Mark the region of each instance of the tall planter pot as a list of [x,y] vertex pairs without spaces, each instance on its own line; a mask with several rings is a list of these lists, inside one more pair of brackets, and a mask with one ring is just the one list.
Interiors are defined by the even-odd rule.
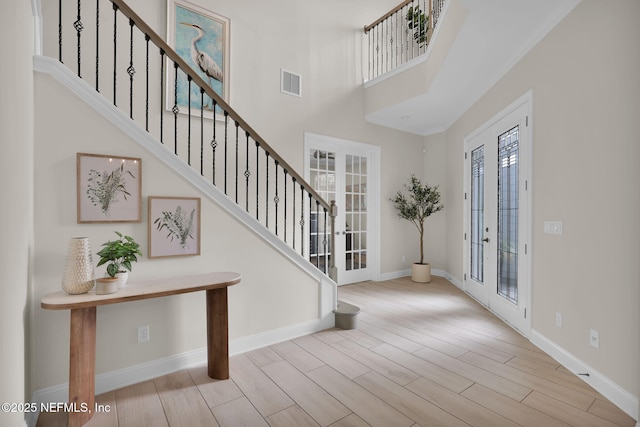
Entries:
[[424,283],[429,283],[431,280],[431,265],[427,263],[423,264],[417,263],[412,264],[412,274],[411,279],[413,282]]

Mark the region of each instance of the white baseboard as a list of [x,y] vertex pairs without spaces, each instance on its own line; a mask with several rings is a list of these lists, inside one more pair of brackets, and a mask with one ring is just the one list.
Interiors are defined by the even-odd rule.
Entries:
[[381,273],[379,276],[378,281],[383,281],[392,280],[412,275],[411,274],[411,269],[406,269],[408,270],[403,270],[392,272]]
[[[229,351],[231,355],[241,354],[246,352],[271,345],[288,340],[293,339],[322,330],[333,327],[333,324],[329,325],[320,320],[313,320],[295,325],[281,328],[245,337],[231,341]],[[203,363],[206,363],[206,357],[205,359]]]
[[[404,277],[411,276],[411,268],[406,270],[402,270],[391,272],[384,273],[380,274],[379,281],[391,280]],[[436,269],[432,269],[432,275],[443,277],[452,283],[452,284],[462,290],[462,283],[460,280],[453,276],[445,270]]]
[[[623,389],[610,379],[553,342],[537,331],[532,329],[530,335],[530,341],[552,357],[570,371],[575,374],[584,381],[634,419],[638,421],[635,427],[640,427],[638,398],[627,391]],[[587,373],[590,375],[577,375]]]
[[[96,375],[95,384],[95,391],[97,395],[151,379],[174,372],[207,363],[207,348],[203,347],[195,350]],[[281,328],[229,341],[229,352],[231,356],[278,343],[287,340],[310,334],[334,326],[326,320],[316,319],[288,327]],[[33,393],[31,401],[37,404],[39,409],[41,403],[68,401],[68,383],[37,390]],[[29,413],[26,419],[26,425],[32,427],[36,425],[39,413]]]

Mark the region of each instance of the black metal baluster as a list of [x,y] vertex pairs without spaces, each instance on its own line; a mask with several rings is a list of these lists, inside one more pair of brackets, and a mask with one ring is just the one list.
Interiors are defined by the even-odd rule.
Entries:
[[275,159],[274,158],[275,168],[275,192],[274,201],[275,209],[274,207],[275,213],[275,233],[277,237],[278,235],[278,207],[279,203],[278,184],[278,168],[279,162]]
[[178,75],[178,71],[179,67],[177,63],[174,63],[174,105],[172,110],[174,117],[174,152],[176,156],[178,154],[177,149],[177,139],[178,132],[177,117],[179,112],[179,108],[177,104],[177,95]]
[[269,228],[269,222],[268,218],[269,208],[269,156],[270,156],[269,152],[265,151],[266,158],[265,165],[266,170],[265,191],[265,224],[266,228]]
[[95,88],[98,93],[99,91],[99,32],[99,23],[100,19],[99,6],[100,0],[96,0],[96,75]]
[[323,242],[324,260],[322,272],[327,273],[328,259],[328,240],[327,235],[328,237],[327,226],[327,209],[323,207],[324,215],[324,225]]
[[292,183],[293,187],[292,194],[293,198],[292,205],[292,215],[293,221],[292,244],[293,249],[295,250],[296,240],[295,238],[296,234],[296,228],[297,228],[295,224],[296,214],[296,178],[292,176]]
[[130,31],[130,63],[128,69],[127,67],[127,72],[130,77],[130,118],[133,119],[133,86],[135,71],[133,64],[133,35],[134,21],[131,19],[129,19]]
[[204,88],[200,87],[201,100],[200,105],[200,134],[201,132],[200,139],[200,170],[201,176],[203,176],[204,148],[204,92],[205,92]]
[[377,25],[375,29],[376,33],[376,62],[376,76],[380,75],[380,29]]
[[145,33],[146,50],[145,69],[146,80],[145,87],[145,128],[148,133],[149,131],[149,63],[149,46],[150,36]]
[[113,100],[114,106],[117,106],[117,97],[116,93],[117,89],[117,17],[118,7],[114,2],[113,6],[114,14],[114,30],[113,34],[114,48],[114,56],[113,60],[114,64],[113,71]]
[[404,16],[404,12],[405,8],[403,6],[398,12],[400,16],[400,21],[401,23],[399,28],[400,34],[399,33],[400,51],[400,57],[401,63],[405,63],[407,60],[405,53],[405,32],[406,20]]
[[304,226],[305,222],[304,217],[304,188],[302,184],[300,184],[301,202],[300,200],[301,208],[300,218],[301,234],[301,254],[304,258]]
[[62,0],[59,0],[58,4],[59,8],[59,13],[58,20],[59,18],[58,27],[58,32],[59,62],[63,63],[62,56],[63,35],[62,16]]
[[76,30],[77,34],[77,74],[81,79],[81,32],[83,29],[83,25],[81,19],[81,0],[77,0],[77,20],[72,24]]
[[238,175],[239,169],[239,122],[235,121],[235,201],[238,205],[238,181],[239,173]]
[[[319,213],[319,205],[320,205],[318,200],[316,200],[316,231],[315,229],[316,237],[315,242],[316,246],[315,250],[316,256],[316,268],[319,268],[320,252],[319,247],[319,237],[320,239],[319,224],[320,220]],[[311,207],[311,194],[309,194],[310,204]]]
[[[383,47],[384,51],[385,61],[384,63],[385,67],[384,72],[389,71],[389,51],[388,47],[389,31],[389,20],[387,19],[382,23],[383,27]],[[385,33],[385,29],[386,31],[386,36]]]
[[192,123],[191,116],[192,118],[191,109],[191,95],[192,77],[189,75],[187,75],[188,85],[188,106],[187,111],[188,109],[188,118],[187,122],[188,126],[187,141],[187,162],[190,167],[191,165],[191,121]]
[[372,48],[371,37],[372,33],[370,29],[367,33],[367,38],[368,46],[367,50],[368,56],[368,77],[370,81],[372,78],[372,59],[373,53]]
[[399,58],[400,48],[399,50],[399,45],[398,41],[401,40],[400,34],[399,30],[401,23],[399,19],[400,12],[398,11],[394,14],[396,20],[396,24],[395,27],[396,28],[395,33],[396,42],[395,55],[396,67],[400,64],[402,63],[401,58]]
[[164,145],[163,136],[164,100],[164,89],[163,85],[164,77],[165,52],[163,49],[160,49],[160,60],[161,64],[160,71],[160,115],[159,113],[160,119],[160,142]]
[[[216,183],[216,148],[218,144],[216,137],[216,122],[215,117],[212,121],[213,131],[213,138],[210,144],[212,148],[212,182],[215,187]],[[216,106],[216,101],[212,99],[213,105],[214,116],[215,116]]]
[[256,139],[255,146],[256,144],[256,220],[259,221],[259,146],[260,148],[259,143]]
[[224,192],[227,196],[227,181],[228,183],[227,175],[228,143],[228,112],[224,110],[224,120],[225,118],[224,125]]
[[249,179],[251,174],[249,168],[249,139],[250,135],[249,132],[245,132],[246,140],[246,154],[245,171],[244,173],[246,182],[245,183],[245,208],[248,213],[249,211]]
[[288,207],[287,200],[287,178],[288,172],[285,168],[283,171],[284,175],[284,181],[283,179],[284,185],[284,216],[283,214],[284,220],[284,242],[287,243],[287,205]]

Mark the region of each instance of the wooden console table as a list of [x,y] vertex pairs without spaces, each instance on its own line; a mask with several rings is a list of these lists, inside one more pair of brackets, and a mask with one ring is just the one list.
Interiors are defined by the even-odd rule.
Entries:
[[[79,409],[69,413],[68,426],[81,426],[93,416],[95,404],[95,368],[96,306],[168,296],[206,290],[208,373],[209,377],[216,379],[229,379],[227,287],[239,283],[241,279],[240,274],[232,272],[213,273],[160,279],[129,284],[115,293],[106,295],[96,295],[94,291],[79,295],[69,295],[62,291],[44,296],[41,300],[41,307],[45,309],[58,310],[71,309],[70,326],[69,403]],[[82,407],[89,409],[85,412],[81,411]]]

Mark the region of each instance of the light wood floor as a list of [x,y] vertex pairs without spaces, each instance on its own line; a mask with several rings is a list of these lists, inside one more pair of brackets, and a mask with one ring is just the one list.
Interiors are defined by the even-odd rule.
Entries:
[[[340,299],[359,306],[361,310],[355,331],[329,330],[232,357],[230,380],[218,381],[207,378],[205,366],[184,370],[98,396],[97,402],[111,405],[111,413],[97,413],[87,426],[285,426],[424,426],[595,426],[635,426],[635,421],[444,279],[435,276],[431,284],[416,284],[407,279],[349,285],[339,288]],[[65,417],[58,414],[41,414],[38,426],[65,425]]]

